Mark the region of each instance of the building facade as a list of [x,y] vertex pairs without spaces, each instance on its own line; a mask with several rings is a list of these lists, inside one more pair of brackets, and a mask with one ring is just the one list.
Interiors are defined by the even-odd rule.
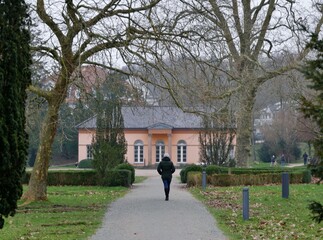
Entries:
[[[125,157],[126,161],[131,164],[138,167],[149,166],[153,166],[159,163],[165,153],[169,153],[172,160],[177,166],[186,164],[199,163],[200,159],[199,154],[200,149],[199,134],[202,129],[202,119],[197,115],[190,113],[185,113],[177,107],[162,107],[152,106],[150,107],[123,107],[122,112],[124,120],[124,132],[127,145],[127,153]],[[78,161],[92,158],[91,145],[95,135],[96,127],[96,118],[94,117],[78,125],[79,154]]]

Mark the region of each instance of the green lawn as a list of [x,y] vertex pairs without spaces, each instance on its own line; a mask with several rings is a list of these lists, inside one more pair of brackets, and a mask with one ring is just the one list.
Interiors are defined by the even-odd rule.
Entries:
[[323,202],[323,185],[309,184],[305,185],[290,185],[288,199],[282,199],[282,193],[281,186],[253,186],[249,187],[250,207],[249,216],[249,220],[243,220],[242,213],[242,193],[243,187],[209,187],[204,191],[199,188],[191,188],[190,191],[207,206],[216,219],[220,228],[232,239],[299,239],[318,240],[323,239],[323,223],[319,224],[312,221],[310,212],[307,208],[309,201],[314,200]]
[[108,204],[127,193],[129,189],[121,187],[80,187],[76,186],[70,187],[48,187],[48,201],[42,202],[37,202],[19,207],[16,215],[5,220],[5,226],[0,232],[0,240],[24,240],[35,239],[70,240],[75,239],[79,240],[84,239],[93,234],[100,225]]

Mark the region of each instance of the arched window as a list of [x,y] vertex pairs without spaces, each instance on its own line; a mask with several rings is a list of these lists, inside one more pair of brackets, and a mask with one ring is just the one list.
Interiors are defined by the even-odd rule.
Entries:
[[162,159],[165,152],[165,145],[163,141],[161,140],[160,140],[156,142],[156,162],[160,162]]
[[144,161],[143,153],[144,149],[144,145],[142,141],[140,140],[136,140],[134,144],[134,162],[137,163],[143,163]]
[[177,162],[182,163],[186,163],[187,159],[186,160],[187,152],[187,145],[185,141],[184,140],[180,140],[179,142],[178,140],[177,147]]

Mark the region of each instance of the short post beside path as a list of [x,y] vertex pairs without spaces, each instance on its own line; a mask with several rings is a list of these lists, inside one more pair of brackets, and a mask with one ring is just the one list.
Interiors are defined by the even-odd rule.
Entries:
[[245,187],[244,189],[243,187],[243,220],[249,220],[249,188]]
[[283,172],[285,173],[282,173],[282,198],[288,198],[289,196],[289,174],[287,172]]

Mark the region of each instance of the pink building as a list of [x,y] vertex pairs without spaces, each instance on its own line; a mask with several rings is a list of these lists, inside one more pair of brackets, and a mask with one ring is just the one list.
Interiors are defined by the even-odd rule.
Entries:
[[[195,114],[185,113],[177,107],[162,107],[152,106],[150,107],[123,107],[122,112],[124,120],[124,131],[127,144],[127,152],[125,159],[131,164],[135,166],[147,166],[154,165],[162,159],[164,153],[168,152],[175,165],[199,163],[199,151],[200,147],[199,138],[199,133],[201,130],[201,118]],[[91,147],[92,140],[95,133],[96,123],[96,118],[94,117],[78,125],[79,133],[79,149],[78,161],[86,159],[92,158]]]

